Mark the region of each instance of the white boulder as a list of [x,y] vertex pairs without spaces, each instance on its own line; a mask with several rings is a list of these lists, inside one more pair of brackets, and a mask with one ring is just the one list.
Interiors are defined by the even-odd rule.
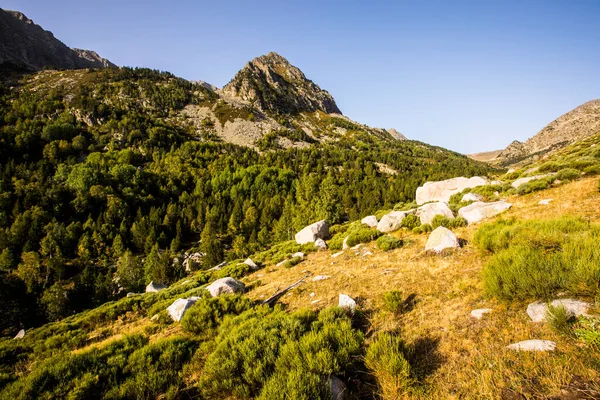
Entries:
[[346,308],[347,309],[353,312],[354,311],[356,307],[356,303],[354,299],[353,299],[349,296],[345,294],[339,294],[338,307]]
[[480,195],[475,193],[467,193],[462,197],[461,202],[467,202],[471,201],[474,202],[479,201],[483,201],[483,196]]
[[446,203],[439,201],[441,202],[429,203],[422,206],[416,209],[416,214],[420,219],[421,224],[431,224],[435,216],[440,215],[449,218],[454,218],[454,215]]
[[292,258],[304,258],[305,254],[302,252],[297,252],[293,254],[292,253]]
[[222,294],[227,294],[244,293],[246,289],[243,283],[234,279],[230,277],[226,277],[214,281],[213,283],[206,288],[211,294],[214,298]]
[[362,224],[365,224],[372,228],[373,228],[377,227],[378,223],[377,217],[373,215],[369,215],[371,216],[364,217],[361,221]]
[[489,308],[485,308],[481,309],[476,309],[471,311],[471,317],[475,318],[476,319],[481,319],[483,316],[484,315],[493,311],[493,309]]
[[547,174],[537,175],[533,176],[516,179],[511,185],[513,188],[517,189],[521,186],[525,184],[534,180],[542,179],[547,177],[555,175],[555,173],[551,173]]
[[501,213],[509,209],[513,205],[505,201],[500,201],[488,203],[478,201],[462,208],[458,210],[458,215],[466,220],[468,224],[476,223],[484,219],[492,217]]
[[248,258],[242,263],[247,265],[253,270],[259,269],[257,265],[252,259]]
[[416,190],[416,201],[419,206],[428,202],[439,201],[449,202],[451,196],[457,193],[461,192],[465,189],[489,184],[485,178],[479,177],[466,178],[464,177],[458,177],[442,181],[432,182],[427,182]]
[[[590,305],[589,303],[573,299],[555,299],[550,304],[554,307],[564,307],[566,310],[568,315],[572,317],[584,316],[588,315]],[[536,302],[529,304],[527,308],[527,313],[533,322],[542,322],[546,320],[547,315],[549,308],[547,303],[536,301]]]
[[314,282],[326,280],[330,278],[330,276],[328,275],[317,275],[311,280]]
[[509,349],[520,351],[553,351],[556,347],[556,343],[552,341],[546,340],[539,340],[527,340],[512,344],[506,347]]
[[295,235],[295,239],[298,244],[304,244],[314,242],[318,239],[323,239],[327,237],[329,233],[329,224],[324,220],[322,220],[307,226],[304,228]]
[[402,221],[408,213],[400,211],[392,211],[382,217],[378,224],[376,229],[381,232],[386,233],[392,232],[400,229]]
[[167,309],[168,314],[173,320],[177,322],[181,320],[185,314],[188,309],[196,303],[197,299],[191,298],[187,298],[185,299],[179,298],[172,303]]
[[167,288],[167,286],[162,284],[151,281],[147,286],[145,291],[146,293],[157,292],[159,291]]
[[425,251],[433,251],[437,253],[441,253],[444,249],[453,248],[459,248],[460,246],[459,242],[457,238],[453,232],[448,229],[444,227],[440,226],[431,232],[425,247]]
[[538,202],[539,205],[549,205],[549,203],[554,199],[543,199]]
[[25,329],[21,329],[13,339],[22,339],[25,335]]
[[314,246],[322,250],[327,249],[327,245],[325,241],[322,239],[320,238],[316,240],[315,239]]

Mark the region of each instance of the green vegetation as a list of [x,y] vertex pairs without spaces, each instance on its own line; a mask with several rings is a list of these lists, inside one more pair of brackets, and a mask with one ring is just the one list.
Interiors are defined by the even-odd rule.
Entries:
[[361,243],[368,243],[380,237],[382,233],[359,222],[361,221],[357,221],[350,224],[345,224],[341,226],[335,227],[330,231],[330,235],[333,235],[328,244],[329,248],[333,250],[338,250],[342,249],[344,241],[347,237],[346,244],[351,247]]
[[218,326],[222,321],[226,315],[237,315],[251,308],[252,302],[245,297],[237,295],[223,295],[216,298],[206,298],[199,301],[187,311],[181,321],[182,329],[193,334],[200,335]]
[[413,382],[411,375],[411,367],[405,356],[406,350],[403,342],[399,336],[391,333],[381,333],[376,338],[369,346],[365,358],[365,364],[371,371],[375,377],[380,388],[382,397],[386,399],[400,398],[407,393]]
[[403,293],[398,290],[393,290],[384,293],[383,298],[384,303],[384,307],[386,310],[395,314],[399,314],[403,312],[404,307],[405,303],[405,299]]
[[588,223],[582,219],[567,217],[557,219],[524,221],[502,220],[483,225],[475,234],[474,241],[477,246],[494,254],[483,270],[486,290],[488,294],[504,299],[512,299],[551,298],[558,290],[568,290],[577,295],[598,295],[600,275],[600,248],[596,245],[600,234],[600,227]]
[[401,247],[403,245],[403,241],[402,240],[390,235],[384,235],[386,236],[381,236],[376,242],[377,246],[381,249],[385,251],[387,251]]

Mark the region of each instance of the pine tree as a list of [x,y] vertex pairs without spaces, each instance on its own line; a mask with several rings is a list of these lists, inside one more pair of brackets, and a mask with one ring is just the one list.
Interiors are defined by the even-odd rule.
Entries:
[[203,259],[203,266],[209,268],[216,265],[220,263],[223,257],[223,253],[221,245],[218,240],[214,229],[213,224],[210,218],[205,225],[202,231],[201,236],[201,250],[205,255]]

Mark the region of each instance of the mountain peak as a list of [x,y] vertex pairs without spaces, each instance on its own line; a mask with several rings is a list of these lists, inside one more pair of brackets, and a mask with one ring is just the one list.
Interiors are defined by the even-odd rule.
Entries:
[[284,57],[274,52],[260,56],[247,63],[223,89],[224,93],[252,103],[261,110],[282,114],[296,114],[302,112],[311,112],[319,110],[328,113],[341,113],[334,100],[330,94],[308,79],[300,69],[294,66]]

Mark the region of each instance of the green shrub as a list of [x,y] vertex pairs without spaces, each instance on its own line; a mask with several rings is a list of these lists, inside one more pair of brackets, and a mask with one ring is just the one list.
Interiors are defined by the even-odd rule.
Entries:
[[556,179],[563,181],[570,181],[580,177],[581,173],[577,170],[572,168],[566,168],[559,171],[558,171],[556,175]]
[[283,262],[282,266],[285,268],[290,268],[298,264],[303,261],[303,257],[293,257]]
[[376,245],[381,249],[385,251],[387,251],[401,247],[403,243],[402,240],[390,235],[384,235],[386,236],[382,236],[376,241]]
[[200,335],[217,327],[227,315],[237,315],[249,309],[252,305],[252,301],[245,297],[238,295],[224,295],[213,298],[207,298],[197,301],[185,314],[181,321],[182,330]]
[[207,398],[309,399],[330,396],[327,379],[331,374],[342,375],[350,368],[361,351],[363,340],[363,334],[352,328],[350,319],[342,309],[337,308],[321,310],[318,315],[310,311],[304,311],[288,314],[279,307],[273,309],[263,306],[245,312],[238,316],[224,321],[215,340],[215,347],[206,358],[199,383],[200,393]]
[[418,207],[417,203],[414,200],[410,202],[400,202],[396,204],[395,205],[393,209],[395,210],[393,211],[405,211],[417,208]]
[[404,297],[401,291],[397,290],[391,290],[393,291],[388,291],[383,294],[384,309],[395,314],[399,314],[403,311],[404,305]]
[[411,370],[410,364],[405,357],[406,350],[404,344],[399,336],[388,333],[381,333],[376,338],[369,346],[365,358],[365,364],[375,377],[380,388],[382,397],[386,399],[393,399],[400,398],[405,395],[412,385]]
[[515,172],[507,173],[501,178],[506,181],[511,181],[519,178],[521,174],[521,172],[517,171],[513,171]]
[[591,176],[592,175],[599,175],[600,173],[600,164],[595,164],[585,168],[583,172],[587,175]]
[[433,229],[431,225],[427,224],[423,224],[419,226],[412,229],[412,232],[416,234],[420,234],[427,233],[431,232]]
[[550,162],[546,162],[543,164],[538,168],[538,172],[542,173],[555,172],[559,171],[563,166],[557,162],[549,161]]
[[571,328],[571,323],[573,319],[564,306],[555,307],[550,304],[546,313],[546,320],[553,329],[557,332],[563,334],[569,335],[572,333]]
[[414,214],[408,214],[402,219],[401,226],[411,230],[421,225],[419,217],[418,217]]
[[360,243],[367,243],[381,236],[383,234],[374,229],[366,227],[358,221],[346,225],[346,229],[337,231],[337,232],[328,243],[328,247],[333,250],[337,250],[342,249],[344,240],[348,237],[347,244],[352,247]]
[[433,219],[431,224],[432,230],[440,226],[451,229],[466,226],[467,224],[466,220],[462,217],[454,218],[449,218],[442,215],[436,215]]
[[576,337],[584,342],[589,345],[597,349],[600,349],[600,319],[591,317],[580,317],[575,323],[573,328],[573,332]]
[[522,195],[542,190],[549,188],[554,179],[553,177],[549,178],[537,179],[520,185],[517,189],[517,194]]

